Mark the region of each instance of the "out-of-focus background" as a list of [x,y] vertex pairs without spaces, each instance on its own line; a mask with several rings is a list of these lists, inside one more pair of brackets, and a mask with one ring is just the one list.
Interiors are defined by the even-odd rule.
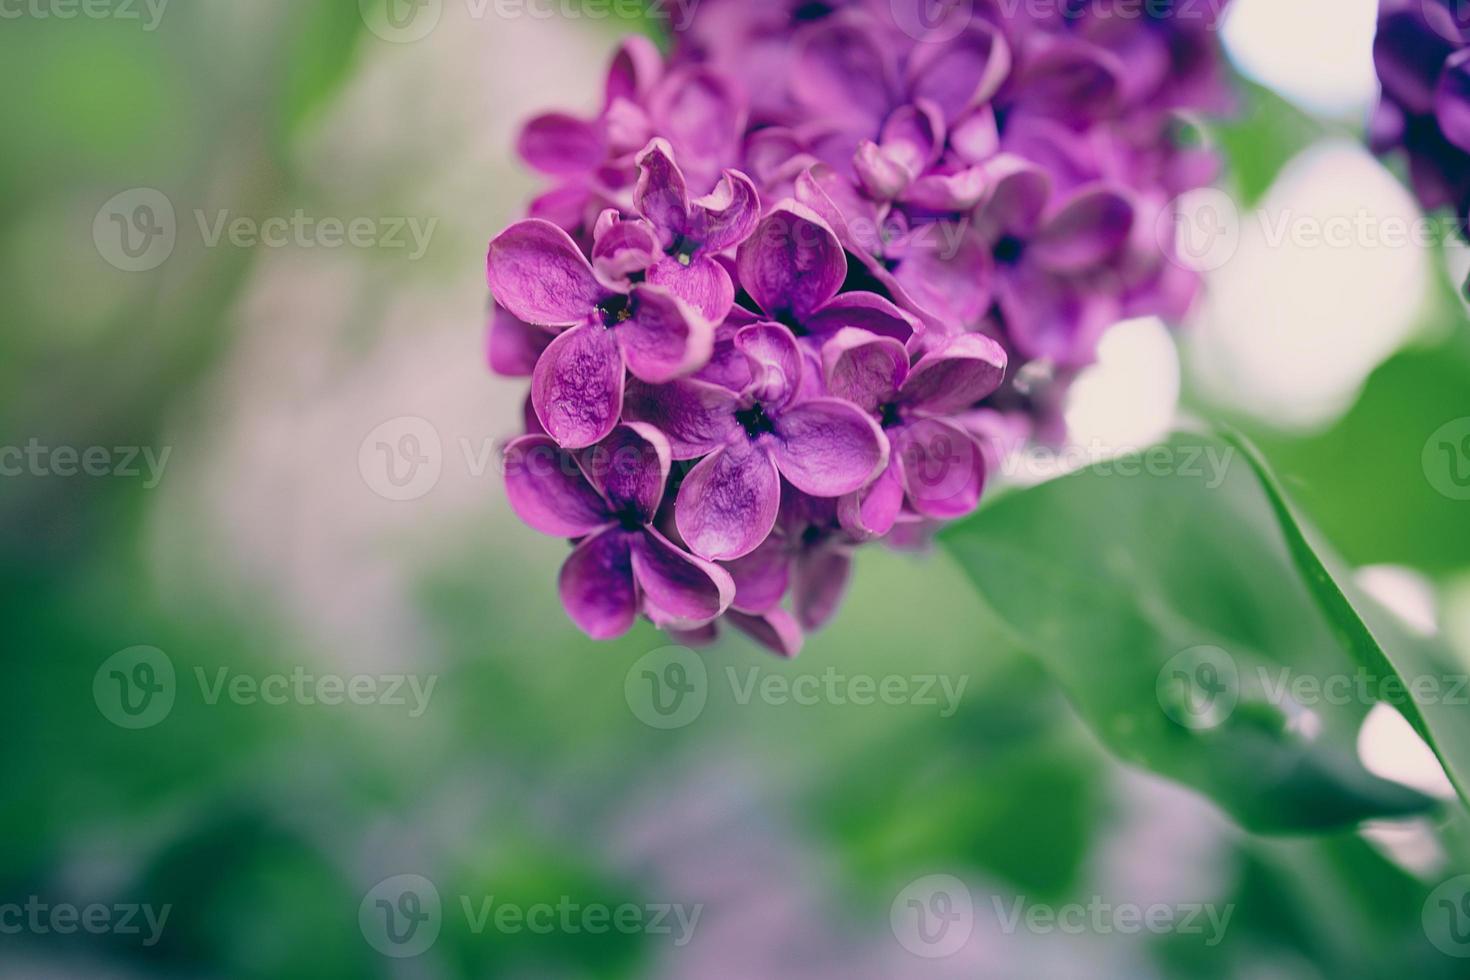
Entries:
[[[486,370],[483,247],[535,188],[512,154],[518,122],[541,108],[594,109],[604,61],[621,31],[659,27],[609,16],[637,4],[362,0],[0,0],[0,645],[0,977],[489,977],[872,978],[1464,976],[1465,962],[1435,947],[1420,921],[1430,889],[1454,873],[1466,830],[1456,815],[1309,840],[1246,836],[1200,796],[1110,759],[945,557],[863,549],[844,612],[791,664],[733,635],[705,655],[699,695],[669,715],[644,682],[667,667],[667,639],[645,625],[610,645],[586,641],[560,611],[553,583],[564,549],[518,524],[505,505],[494,452],[516,429],[524,388]],[[1073,396],[1073,446],[1009,462],[1004,479],[1024,483],[1154,439],[1189,412],[1226,416],[1257,439],[1303,508],[1379,597],[1470,653],[1470,457],[1437,471],[1423,451],[1439,431],[1470,433],[1470,331],[1455,290],[1470,261],[1359,142],[1374,83],[1372,0],[1238,0],[1222,32],[1243,88],[1240,117],[1202,128],[1229,156],[1222,196],[1198,201],[1210,291],[1182,335],[1145,320],[1120,326]],[[1438,764],[1388,709],[1370,715],[1358,748],[1373,771],[1448,797]],[[910,899],[971,926],[952,947],[916,941],[900,921]],[[1174,928],[1125,927],[1117,909],[1167,917]],[[937,883],[957,882],[972,908],[932,903]],[[1427,248],[1393,236],[1398,227],[1438,229]]]

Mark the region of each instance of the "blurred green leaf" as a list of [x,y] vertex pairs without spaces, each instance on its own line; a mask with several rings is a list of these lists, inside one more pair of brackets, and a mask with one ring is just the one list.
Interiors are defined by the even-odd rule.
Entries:
[[1212,437],[1179,435],[1151,450],[1006,497],[941,537],[990,604],[1049,669],[1102,740],[1122,757],[1205,792],[1249,829],[1262,832],[1303,832],[1350,825],[1365,819],[1423,812],[1432,802],[1410,789],[1373,777],[1357,762],[1353,742],[1369,703],[1298,703],[1276,685],[1290,678],[1326,679],[1355,673],[1357,664],[1300,576],[1263,488],[1232,446]]

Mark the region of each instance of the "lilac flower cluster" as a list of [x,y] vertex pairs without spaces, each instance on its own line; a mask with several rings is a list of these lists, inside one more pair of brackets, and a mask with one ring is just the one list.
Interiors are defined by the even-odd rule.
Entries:
[[520,155],[555,184],[489,246],[488,279],[496,304],[488,351],[495,372],[532,379],[523,437],[507,448],[506,477],[511,506],[534,529],[575,542],[559,581],[569,616],[596,639],[623,634],[640,614],[687,641],[710,638],[722,622],[789,656],[837,610],[857,545],[877,538],[900,547],[975,509],[1000,453],[1029,437],[1055,437],[1062,392],[1113,322],[1135,315],[1183,316],[1199,284],[1173,253],[1172,199],[1214,177],[1215,155],[1189,142],[1185,112],[1222,110],[1229,103],[1209,5],[1132,4],[1040,5],[994,0],[935,5],[929,0],[703,0],[667,60],[644,38],[627,39],[611,63],[600,112],[589,118],[553,112],[529,121],[519,140]]
[[1463,0],[1382,0],[1373,55],[1384,93],[1371,122],[1370,135],[1375,150],[1383,154],[1402,150],[1407,156],[1411,183],[1425,209],[1455,209],[1463,233],[1470,228],[1470,5]]

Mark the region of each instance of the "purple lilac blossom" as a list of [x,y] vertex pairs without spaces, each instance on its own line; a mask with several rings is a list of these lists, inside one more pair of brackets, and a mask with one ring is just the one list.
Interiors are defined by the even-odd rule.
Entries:
[[[995,0],[702,0],[679,26],[668,58],[640,37],[616,50],[596,114],[548,113],[526,123],[517,149],[553,185],[489,246],[488,278],[495,301],[487,358],[497,374],[531,378],[523,437],[508,447],[507,484],[513,509],[530,526],[574,545],[561,576],[561,597],[574,623],[597,639],[623,634],[641,614],[684,642],[707,642],[728,626],[789,657],[838,611],[859,545],[921,546],[938,526],[973,512],[1003,455],[1030,438],[1056,439],[1067,389],[1113,322],[1140,315],[1182,318],[1199,287],[1165,235],[1176,196],[1214,179],[1216,158],[1182,138],[1195,114],[1226,110],[1232,104],[1215,30],[1222,4],[1024,5]],[[1463,134],[1465,79],[1446,50],[1444,142]]]
[[1460,0],[1382,0],[1374,49],[1375,62],[1382,85],[1382,97],[1369,126],[1374,150],[1383,154],[1402,153],[1407,158],[1410,183],[1423,206],[1428,210],[1453,209],[1463,236],[1470,230],[1470,7]]

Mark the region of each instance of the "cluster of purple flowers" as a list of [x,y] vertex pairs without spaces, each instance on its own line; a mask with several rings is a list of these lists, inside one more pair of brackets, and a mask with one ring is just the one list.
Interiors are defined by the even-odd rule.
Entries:
[[1373,55],[1384,92],[1369,129],[1375,151],[1385,154],[1401,150],[1407,154],[1411,184],[1426,210],[1455,209],[1462,233],[1470,229],[1470,4],[1463,0],[1382,0]]
[[531,377],[525,435],[507,449],[508,496],[519,517],[537,530],[576,542],[559,580],[570,617],[593,638],[619,636],[641,615],[688,641],[707,639],[725,622],[788,656],[837,610],[857,545],[877,538],[902,546],[975,509],[1000,453],[1025,438],[1056,436],[1062,394],[1110,324],[1134,315],[1183,316],[1199,286],[1173,252],[1173,198],[1214,178],[1216,156],[1189,140],[1188,113],[1224,110],[1229,99],[1209,4],[1030,4],[1009,0],[935,4],[930,0],[703,0],[667,59],[646,39],[629,38],[613,58],[600,111],[590,119],[556,112],[529,121],[519,141],[522,158],[556,183],[489,246],[488,278],[496,303],[489,357],[498,374]]

